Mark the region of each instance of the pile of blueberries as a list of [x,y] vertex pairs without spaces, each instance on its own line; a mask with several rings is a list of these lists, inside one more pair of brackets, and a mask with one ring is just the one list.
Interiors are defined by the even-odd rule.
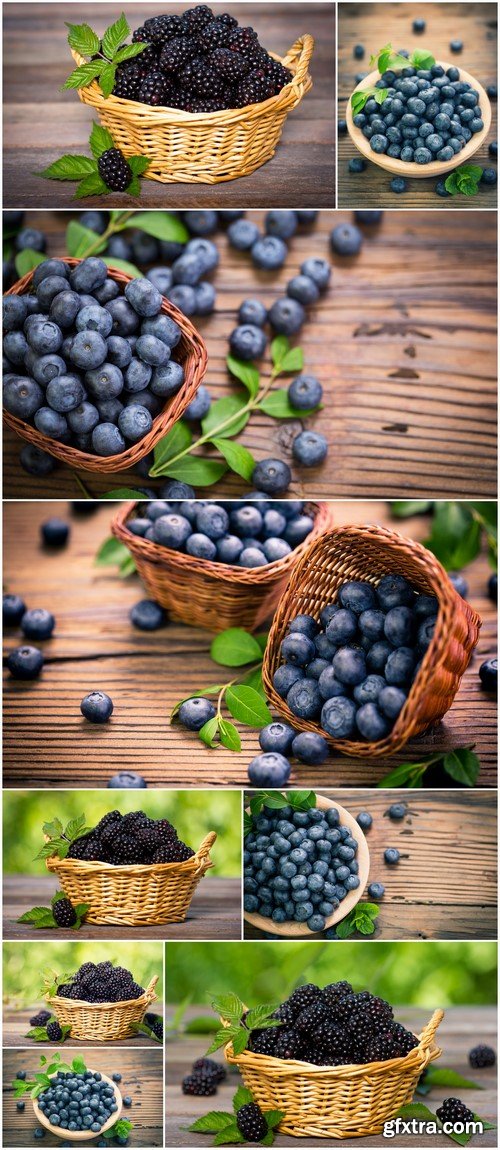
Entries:
[[356,858],[358,843],[347,827],[342,825],[336,806],[323,809],[313,807],[306,811],[293,810],[289,805],[276,810],[266,806],[258,815],[252,815],[252,827],[244,840],[244,910],[248,913],[258,913],[278,924],[288,922],[305,923],[313,933],[325,930],[326,919],[332,915],[349,892],[360,887],[359,866]]
[[118,1109],[115,1089],[102,1077],[101,1073],[87,1070],[82,1073],[59,1070],[52,1080],[52,1085],[40,1093],[37,1100],[40,1109],[50,1124],[60,1130],[77,1131],[91,1131],[97,1134]]
[[273,501],[261,498],[258,502],[215,502],[189,499],[176,502],[157,500],[141,505],[141,514],[128,520],[127,527],[133,534],[172,550],[181,551],[195,558],[247,568],[261,567],[284,558],[303,542],[313,529],[314,519],[306,510],[303,502],[295,500]]
[[273,685],[295,716],[312,721],[317,720],[324,731],[335,739],[362,739],[375,742],[387,737],[405,703],[423,657],[432,639],[438,612],[438,600],[432,595],[417,593],[402,575],[388,574],[381,578],[376,588],[366,581],[347,581],[340,586],[336,602],[327,604],[321,611],[319,622],[310,615],[300,614],[293,619],[281,647],[282,664],[275,671]]

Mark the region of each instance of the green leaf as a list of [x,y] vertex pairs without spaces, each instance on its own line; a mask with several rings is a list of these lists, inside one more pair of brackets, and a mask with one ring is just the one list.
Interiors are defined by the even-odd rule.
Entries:
[[230,373],[242,383],[247,389],[251,397],[255,398],[258,393],[260,384],[260,376],[257,367],[253,364],[238,359],[228,354],[226,361]]
[[480,769],[480,762],[476,754],[469,748],[459,748],[446,754],[443,761],[444,768],[448,775],[456,781],[471,787],[476,785]]
[[251,687],[261,695],[266,700],[266,694],[263,686],[262,675],[262,669],[259,667],[254,670],[245,677],[244,682],[246,685]]
[[82,56],[92,56],[98,52],[100,47],[99,37],[97,35],[88,24],[74,25],[66,22],[66,26],[69,30],[68,38],[68,45]]
[[241,739],[237,729],[228,719],[221,719],[219,722],[219,734],[221,744],[232,752],[237,752],[241,751]]
[[377,89],[376,87],[374,94],[374,98],[377,104],[381,105],[387,97],[388,93],[388,89]]
[[285,1116],[285,1113],[278,1110],[274,1110],[268,1111],[266,1110],[263,1112],[269,1128],[274,1129],[282,1120]]
[[437,1121],[436,1117],[430,1109],[424,1103],[409,1103],[402,1106],[397,1112],[396,1117],[421,1119],[436,1123]]
[[411,54],[408,62],[418,70],[430,70],[436,63],[434,56],[428,51],[424,49],[415,49]]
[[234,1119],[232,1114],[218,1111],[212,1111],[207,1114],[195,1120],[189,1127],[190,1132],[213,1133],[222,1130],[226,1127],[233,1124]]
[[252,478],[256,463],[254,458],[250,451],[241,444],[225,439],[214,438],[211,442],[223,456],[232,471],[240,476],[248,482],[250,482]]
[[454,501],[436,502],[432,524],[431,534],[424,543],[436,556],[447,570],[459,570],[478,556],[481,545],[481,525],[473,516],[467,504]]
[[48,257],[32,249],[24,249],[15,255],[15,267],[18,274],[21,277],[30,272]]
[[287,374],[302,370],[304,362],[303,350],[299,347],[293,347],[287,352],[281,361],[280,368],[280,372]]
[[66,243],[68,254],[75,258],[84,258],[91,247],[96,255],[105,249],[107,245],[107,240],[101,241],[99,236],[76,220],[71,220],[66,230]]
[[179,218],[166,211],[149,211],[139,213],[129,220],[129,225],[161,240],[170,240],[185,244],[190,238],[188,230]]
[[225,703],[233,718],[245,725],[260,728],[272,722],[273,718],[271,712],[259,693],[252,688],[242,684],[227,687],[225,695]]
[[274,1028],[277,1025],[282,1025],[280,1021],[270,1017],[277,1008],[278,1003],[263,1004],[248,1011],[245,1020],[245,1025],[249,1030],[260,1029],[267,1020]]
[[451,1068],[441,1067],[435,1067],[431,1065],[427,1068],[426,1081],[432,1086],[447,1086],[460,1088],[485,1089],[483,1085],[464,1077]]
[[469,196],[476,194],[482,174],[482,168],[477,165],[467,165],[467,164],[455,169],[446,179],[445,184],[446,189],[451,195],[462,194]]
[[391,514],[396,518],[405,518],[417,515],[426,514],[432,510],[432,501],[405,500],[407,501],[394,501],[390,503]]
[[354,116],[361,113],[369,97],[368,91],[366,90],[353,92],[350,99],[352,110]]
[[135,176],[141,176],[151,166],[152,159],[142,155],[127,156],[127,161],[132,171]]
[[207,721],[198,732],[199,737],[206,746],[212,748],[216,746],[216,736],[218,732],[219,722],[217,714],[216,716]]
[[74,89],[81,89],[88,86],[103,72],[106,67],[105,62],[101,59],[88,62],[78,67],[71,73],[62,86],[61,90]]
[[231,1033],[230,1028],[223,1027],[217,1030],[211,1043],[207,1050],[207,1056],[224,1046],[225,1047],[231,1038]]
[[104,126],[94,120],[89,140],[90,150],[97,161],[103,152],[115,146],[114,140],[110,132]]
[[102,39],[102,50],[104,55],[110,59],[112,59],[129,34],[130,30],[128,23],[124,14],[122,13],[116,22],[111,25],[106,31]]
[[214,1140],[214,1145],[228,1145],[238,1143],[238,1144],[246,1142],[245,1141],[244,1137],[239,1130],[235,1121],[230,1126],[216,1134]]
[[129,555],[123,559],[119,565],[119,569],[118,573],[121,578],[125,578],[132,574],[134,574],[137,570],[135,561],[131,555]]
[[110,190],[97,171],[85,177],[80,183],[75,192],[75,198],[80,199],[96,195],[105,195],[109,194]]
[[232,1039],[232,1043],[234,1054],[237,1055],[241,1054],[247,1047],[249,1039],[249,1032],[241,1027]]
[[238,995],[231,991],[225,994],[214,997],[211,1004],[215,1013],[225,1020],[233,1023],[240,1020],[245,1010],[244,1005]]
[[232,1101],[233,1109],[235,1113],[244,1105],[253,1102],[253,1096],[250,1090],[243,1086],[240,1086],[236,1091]]
[[142,277],[143,273],[133,264],[121,259],[114,257],[109,257],[103,256],[104,261],[108,267],[112,269],[114,268],[120,270],[133,278]]
[[34,907],[19,917],[17,921],[20,923],[27,923],[32,925],[36,928],[51,928],[56,926],[51,909],[46,907]]
[[284,358],[290,349],[290,344],[287,335],[278,335],[272,340],[271,347],[271,356],[274,368],[279,369]]
[[133,43],[124,46],[118,50],[114,56],[113,63],[118,64],[126,60],[129,60],[136,57],[142,53],[147,46],[145,43]]
[[116,565],[122,562],[124,558],[128,558],[130,553],[125,545],[113,537],[108,537],[100,546],[97,552],[94,562],[97,566]]
[[141,188],[139,179],[134,175],[130,183],[127,187],[126,192],[130,197],[137,198],[141,195]]
[[192,485],[200,487],[210,486],[218,482],[227,470],[227,465],[211,459],[204,459],[200,457],[187,456],[176,463],[163,465],[162,472],[165,476],[183,481]]
[[218,634],[213,640],[210,649],[210,655],[213,661],[223,666],[236,667],[260,660],[262,656],[260,647],[254,636],[242,628],[230,628]]
[[168,433],[155,445],[154,452],[154,464],[150,471],[150,476],[155,477],[162,474],[161,468],[170,460],[182,452],[186,451],[191,446],[193,439],[192,434],[187,425],[179,420]]
[[136,500],[141,498],[141,493],[136,489],[124,487],[114,489],[100,496],[100,499],[115,500]]
[[[204,435],[216,434],[219,439],[233,436],[239,434],[247,424],[250,414],[246,409],[240,414],[247,404],[246,398],[242,396],[229,395],[222,398],[213,403],[209,411],[202,421],[201,426]],[[227,427],[221,429],[221,424],[225,423],[230,420]]]
[[99,85],[106,100],[111,95],[114,86],[116,74],[116,66],[113,64],[106,64],[102,70],[99,77]]
[[414,787],[418,786],[427,769],[427,763],[421,763],[419,764],[401,764],[386,775],[378,782],[377,787],[384,789],[409,785]]
[[278,389],[271,392],[258,404],[258,408],[274,418],[281,419],[296,418],[301,419],[306,418],[318,409],[310,409],[306,411],[294,408],[289,399],[288,392],[286,389]]
[[61,180],[78,180],[95,171],[96,171],[96,164],[94,160],[89,157],[82,155],[65,155],[38,174],[43,178]]

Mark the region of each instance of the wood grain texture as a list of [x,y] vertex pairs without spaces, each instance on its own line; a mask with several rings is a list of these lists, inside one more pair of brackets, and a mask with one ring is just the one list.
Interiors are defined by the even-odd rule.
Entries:
[[[256,730],[242,729],[242,754],[207,750],[195,735],[168,721],[173,704],[204,686],[221,682],[221,670],[209,658],[211,636],[202,630],[175,624],[151,634],[135,631],[128,619],[129,608],[144,594],[137,576],[123,582],[112,568],[95,568],[92,561],[101,542],[109,535],[112,504],[102,505],[88,520],[74,520],[70,545],[59,555],[44,552],[39,545],[39,525],[51,515],[65,511],[61,504],[5,504],[4,589],[22,594],[29,605],[53,608],[58,623],[53,638],[44,644],[46,663],[40,680],[30,684],[6,676],[4,699],[4,787],[103,787],[115,772],[124,768],[142,773],[149,786],[243,786],[248,782],[247,765],[259,750]],[[496,703],[480,686],[477,670],[483,660],[496,654],[496,613],[485,592],[490,567],[482,555],[467,570],[471,602],[484,619],[479,644],[451,709],[438,727],[417,739],[389,760],[351,760],[337,753],[319,767],[294,766],[291,783],[300,786],[372,786],[399,762],[417,761],[435,752],[474,744],[481,763],[479,786],[496,786],[497,756]],[[423,517],[396,523],[390,519],[387,505],[381,503],[341,502],[331,505],[337,523],[389,523],[403,534],[422,540],[428,531],[428,521]],[[93,688],[109,692],[115,705],[111,721],[101,727],[85,722],[80,713],[80,699]],[[17,633],[6,634],[7,651],[19,644]]]
[[[29,1019],[41,1009],[50,1009],[45,1001],[41,1004],[32,1004],[32,1006],[22,1010],[16,1010],[5,1006],[3,1013],[3,1048],[24,1046],[28,1048],[35,1047],[39,1052],[42,1046],[34,1040],[26,1037],[27,1033],[31,1029]],[[161,1045],[149,1038],[145,1034],[140,1033],[108,1043],[96,1043],[96,1047],[107,1049],[122,1047],[128,1048],[141,1047],[148,1050],[155,1049],[161,1049]],[[154,1013],[161,1015],[163,1010],[161,1002],[155,1002],[151,1008]],[[86,1046],[84,1042],[72,1037],[71,1044],[76,1047]]]
[[[229,940],[241,938],[241,884],[239,879],[216,878],[210,871],[196,889],[185,923],[133,927],[110,925],[82,924],[78,937],[84,940],[124,939],[145,939],[196,940],[222,939]],[[4,878],[3,902],[4,912],[4,939],[33,940],[33,929],[26,924],[20,924],[17,920],[25,911],[35,905],[46,906],[58,887],[56,879],[49,875],[34,876],[8,875]],[[50,930],[36,930],[36,939],[52,938],[54,932]]]
[[[386,213],[381,227],[367,230],[361,255],[356,259],[334,256],[331,289],[310,312],[300,340],[304,353],[305,370],[318,376],[324,388],[324,409],[308,420],[275,421],[261,412],[253,416],[239,439],[257,458],[278,457],[292,463],[291,442],[304,426],[320,431],[329,439],[329,454],[322,468],[294,468],[290,497],[327,498],[423,497],[428,498],[487,498],[496,496],[496,299],[496,216],[492,213],[445,215],[430,212]],[[315,231],[294,236],[286,265],[276,276],[256,271],[246,256],[231,249],[223,232],[217,235],[222,259],[213,279],[219,296],[214,316],[196,322],[208,346],[209,366],[205,382],[214,398],[233,392],[225,364],[229,334],[236,324],[238,308],[243,298],[256,295],[269,308],[308,255],[330,256],[328,234],[333,225],[350,219],[349,213],[321,213]],[[6,427],[4,435],[4,495],[8,498],[79,497],[76,474],[61,465],[45,480],[28,476],[19,465],[20,439]],[[64,213],[27,214],[27,223],[47,231],[49,255],[64,255],[64,232],[68,218]],[[95,499],[118,486],[144,484],[135,472],[105,477],[81,472],[81,477]],[[245,491],[245,482],[229,472],[210,493],[234,498]],[[265,356],[262,378],[268,378],[270,360]],[[251,215],[261,224],[261,212]]]
[[[307,11],[294,4],[232,4],[231,13],[244,25],[254,26],[262,43],[283,57],[298,37],[308,31],[317,41],[311,65],[313,89],[286,120],[281,141],[273,159],[248,177],[217,185],[163,184],[149,180],[141,181],[140,206],[149,208],[170,207],[333,207],[335,202],[335,5],[331,3],[307,3]],[[67,7],[59,2],[42,9],[36,2],[20,5],[9,3],[5,6],[4,45],[5,74],[4,207],[73,207],[74,184],[41,180],[35,175],[63,154],[88,154],[88,141],[93,117],[92,109],[81,104],[76,93],[59,89],[74,67],[67,41]],[[116,5],[109,3],[87,3],[79,7],[78,22],[88,22],[100,35],[117,17]],[[146,16],[183,10],[178,3],[153,3],[146,5],[135,2],[122,6],[132,30],[142,24]],[[86,198],[85,206],[134,207],[138,202],[125,194]],[[35,37],[38,48],[31,65],[27,55],[27,42]],[[223,3],[213,5],[214,11],[226,11]]]
[[[491,1123],[496,1122],[496,1068],[472,1072],[467,1062],[467,1051],[479,1040],[496,1045],[496,1013],[493,1007],[455,1007],[447,1009],[438,1032],[438,1041],[443,1050],[442,1058],[434,1065],[449,1068],[481,1084],[483,1089],[469,1089],[461,1094],[467,1106]],[[207,1112],[206,1099],[182,1095],[180,1084],[182,1079],[189,1071],[193,1060],[206,1052],[206,1041],[199,1037],[195,1038],[168,1039],[166,1046],[166,1146],[171,1147],[199,1147],[199,1135],[190,1132],[187,1128],[194,1120]],[[428,1020],[430,1012],[412,1007],[397,1007],[396,1018],[414,1032],[418,1032]],[[338,1141],[326,1139],[300,1139],[278,1134],[275,1141],[276,1148],[297,1146],[312,1147],[339,1146]],[[216,1109],[230,1112],[233,1094],[241,1080],[238,1075],[231,1073],[231,1078],[219,1087]],[[348,1147],[366,1148],[387,1146],[389,1140],[380,1135],[345,1140],[342,1144]],[[404,1145],[410,1149],[425,1150],[436,1147],[436,1137],[404,1134]],[[450,1087],[436,1087],[422,1100],[433,1112],[450,1093]],[[481,1135],[481,1146],[497,1146],[497,1131],[491,1130]],[[193,1016],[203,1009],[191,1007]],[[220,1052],[216,1057],[221,1061]]]
[[[133,1105],[123,1111],[123,1117],[133,1121],[133,1145],[144,1147],[160,1147],[165,1145],[163,1134],[163,1084],[162,1049],[115,1049],[107,1051],[102,1048],[74,1047],[67,1043],[64,1048],[64,1058],[70,1060],[78,1054],[83,1057],[88,1067],[111,1075],[118,1070],[123,1076],[119,1085],[122,1095],[131,1095]],[[33,1144],[34,1115],[30,1099],[26,1099],[26,1112],[21,1115],[16,1112],[12,1083],[19,1068],[26,1069],[29,1080],[39,1070],[40,1045],[37,1049],[21,1049],[14,1051],[4,1050],[3,1065],[4,1096],[3,1101],[3,1133],[2,1146],[7,1147],[25,1147]],[[60,1146],[62,1140],[47,1132],[43,1141],[44,1146]]]
[[[343,805],[355,817],[360,810],[367,810],[373,815],[373,823],[366,835],[370,856],[369,882],[382,882],[386,888],[372,939],[475,939],[496,937],[497,878],[496,873],[497,838],[497,792],[406,791],[407,813],[402,821],[389,820],[388,809],[392,802],[401,801],[401,791],[351,791],[347,793],[321,790],[321,794]],[[387,866],[382,857],[387,846],[397,847],[402,857],[397,866]],[[244,937],[250,939],[263,938],[263,933],[244,921]],[[372,902],[366,891],[362,899]]]
[[[467,70],[485,87],[497,81],[497,6],[492,3],[425,3],[425,10],[416,3],[341,3],[339,7],[338,40],[338,117],[345,118],[346,105],[356,85],[355,75],[368,72],[370,55],[385,44],[391,43],[395,49],[427,48],[438,59],[446,60]],[[348,161],[359,154],[349,137],[344,135],[338,138],[338,207],[432,208],[453,211],[495,208],[497,204],[497,187],[481,184],[477,196],[469,198],[461,195],[443,198],[435,194],[436,176],[409,180],[407,190],[399,196],[390,190],[391,174],[370,163],[362,174],[349,173]],[[496,161],[488,153],[488,144],[497,137],[497,103],[492,101],[492,124],[488,137],[470,161],[483,167],[496,167]],[[423,15],[427,25],[425,34],[412,33],[412,20]],[[450,53],[449,44],[452,39],[463,39],[464,47],[460,54]],[[356,43],[362,43],[366,50],[364,60],[354,60],[353,49]]]

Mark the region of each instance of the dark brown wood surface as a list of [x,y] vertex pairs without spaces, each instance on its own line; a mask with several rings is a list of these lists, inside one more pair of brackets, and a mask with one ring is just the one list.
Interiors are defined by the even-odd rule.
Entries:
[[[163,1094],[162,1049],[111,1049],[107,1051],[102,1048],[74,1048],[66,1044],[64,1048],[63,1059],[69,1061],[78,1054],[83,1057],[89,1069],[102,1071],[110,1076],[118,1071],[123,1075],[119,1086],[122,1096],[129,1094],[132,1099],[132,1107],[123,1109],[122,1116],[133,1122],[133,1130],[130,1137],[134,1146],[159,1147],[165,1145],[163,1134]],[[33,1139],[33,1130],[37,1124],[29,1095],[26,1099],[26,1109],[24,1114],[17,1113],[12,1084],[19,1069],[25,1069],[29,1080],[39,1069],[39,1057],[43,1049],[40,1045],[36,1051],[30,1048],[4,1052],[3,1063],[4,1096],[3,1101],[3,1147],[22,1147],[37,1145]],[[62,1140],[46,1131],[43,1146],[60,1146]]]
[[[482,1085],[483,1089],[460,1090],[460,1096],[472,1110],[491,1123],[496,1122],[496,1068],[473,1072],[468,1064],[467,1051],[480,1040],[496,1046],[496,1013],[493,1007],[451,1007],[447,1011],[436,1036],[443,1052],[441,1059],[433,1065],[447,1067]],[[181,1091],[181,1079],[189,1073],[193,1060],[205,1054],[208,1044],[205,1037],[168,1038],[166,1046],[166,1146],[171,1147],[200,1147],[200,1134],[189,1133],[188,1126],[211,1108],[231,1112],[233,1095],[242,1079],[232,1072],[229,1079],[220,1086],[212,1108],[208,1106],[206,1098],[186,1096]],[[396,1018],[417,1034],[429,1019],[431,1011],[409,1007],[397,1007]],[[299,1140],[291,1136],[277,1134],[275,1147],[294,1146],[308,1147],[339,1146],[336,1140],[307,1138]],[[355,1148],[388,1146],[389,1139],[381,1135],[343,1140],[342,1145]],[[445,1097],[450,1097],[451,1087],[435,1087],[424,1097],[416,1095],[434,1113]],[[404,1145],[416,1149],[435,1147],[436,1137],[404,1134]],[[491,1130],[473,1138],[471,1145],[497,1146],[497,1130]],[[221,1051],[217,1053],[217,1060],[222,1061]]]
[[[307,31],[315,37],[315,48],[310,69],[314,87],[288,117],[274,158],[249,176],[214,185],[174,183],[165,184],[151,180],[141,180],[140,206],[149,208],[170,207],[312,207],[334,207],[335,200],[335,8],[334,3],[308,3],[306,8],[289,3],[231,4],[231,13],[244,25],[254,25],[264,46],[284,57],[295,41]],[[59,90],[74,66],[67,40],[68,7],[60,3],[47,5],[6,3],[4,13],[4,207],[72,207],[76,184],[44,180],[35,175],[64,154],[89,154],[88,141],[92,123],[98,116],[91,107],[81,104],[77,92]],[[187,6],[177,3],[135,3],[121,5],[106,3],[83,3],[70,19],[88,23],[101,35],[123,10],[133,31],[149,16],[182,11]],[[84,206],[128,207],[138,203],[129,196],[115,193],[108,196],[86,198]],[[28,45],[36,42],[36,54],[29,54]],[[225,11],[225,4],[214,4],[214,10]]]
[[[48,516],[66,511],[60,504],[5,504],[4,563],[5,590],[22,594],[28,605],[53,609],[57,622],[53,638],[43,644],[47,661],[40,679],[30,683],[12,679],[6,672],[4,702],[4,787],[104,787],[117,770],[129,769],[143,774],[149,786],[244,786],[248,782],[247,765],[259,751],[257,731],[242,728],[242,753],[206,749],[196,735],[168,722],[174,703],[203,687],[224,681],[224,673],[208,656],[212,636],[200,629],[174,624],[150,634],[135,630],[128,619],[129,608],[145,594],[137,576],[122,581],[112,568],[98,568],[92,563],[100,543],[108,536],[113,505],[103,504],[90,519],[73,521],[71,542],[61,554],[46,553],[39,546],[39,526]],[[481,661],[496,654],[496,613],[485,592],[490,569],[483,555],[467,569],[471,602],[484,618],[479,643],[451,710],[435,730],[418,738],[390,759],[372,761],[335,754],[319,767],[294,766],[291,779],[293,786],[374,785],[397,763],[418,761],[429,754],[473,744],[481,762],[480,786],[496,786],[497,758],[496,702],[481,689],[477,671]],[[423,539],[429,527],[425,517],[393,523],[387,505],[380,503],[338,503],[331,506],[337,523],[388,523],[409,537]],[[80,714],[80,699],[93,688],[107,691],[115,701],[111,722],[101,726],[87,723]],[[7,651],[19,644],[19,635],[9,630],[5,642]]]
[[[497,6],[493,3],[427,3],[423,6],[413,2],[396,4],[382,3],[341,3],[339,9],[338,118],[345,118],[346,105],[356,85],[356,74],[370,72],[369,56],[390,42],[395,50],[426,48],[438,59],[463,68],[479,80],[484,88],[497,82]],[[398,195],[390,190],[391,173],[372,163],[360,174],[349,173],[348,161],[359,154],[349,136],[345,135],[338,138],[338,206],[343,207],[431,208],[445,211],[488,209],[497,206],[497,187],[481,184],[477,195],[471,198],[459,195],[442,198],[435,193],[436,177],[408,179],[407,191]],[[492,123],[488,137],[469,162],[484,167],[496,167],[496,160],[488,154],[488,144],[497,138],[497,102],[491,101]],[[413,18],[424,16],[427,26],[424,34],[412,33]],[[356,43],[362,43],[366,49],[364,60],[353,59],[353,48]],[[462,39],[464,46],[460,54],[450,53],[449,44],[452,39]]]
[[[41,1009],[50,1009],[50,1005],[45,1002],[41,1004],[34,1004],[30,1007],[18,1010],[4,1006],[3,1017],[3,1046],[7,1048],[24,1046],[28,1048],[34,1046],[39,1052],[44,1048],[33,1039],[26,1037],[31,1028],[29,1019]],[[155,1040],[142,1033],[138,1033],[129,1037],[113,1041],[109,1043],[95,1042],[96,1047],[143,1047],[149,1050],[162,1047]],[[162,1014],[162,1003],[156,1002],[152,1005],[151,1010],[158,1014]],[[71,1046],[79,1047],[87,1044],[71,1036]]]
[[[321,794],[343,805],[355,817],[362,810],[370,811],[374,821],[366,836],[370,857],[369,882],[383,882],[385,889],[373,939],[464,939],[495,938],[497,917],[497,796],[496,791],[453,792],[425,790],[406,791],[407,813],[402,821],[391,820],[388,815],[389,804],[401,801],[401,791],[350,791],[346,797],[345,792],[321,790]],[[384,863],[384,849],[394,847],[400,851],[401,859],[396,867]],[[245,939],[263,938],[263,933],[245,921],[244,928]],[[374,902],[365,890],[364,901]]]
[[[407,212],[386,214],[380,227],[369,229],[359,258],[332,257],[333,273],[330,291],[311,309],[300,339],[306,371],[316,374],[324,387],[324,408],[305,425],[323,433],[330,443],[326,464],[316,469],[295,468],[289,495],[315,498],[496,497],[496,220],[494,212],[456,216]],[[225,365],[229,334],[236,324],[238,307],[244,297],[257,296],[269,307],[308,255],[329,256],[328,234],[334,224],[351,219],[350,213],[321,213],[315,230],[294,236],[286,266],[275,276],[257,272],[246,256],[229,247],[225,234],[217,233],[222,259],[213,279],[219,293],[215,315],[197,322],[210,352],[206,383],[215,398],[233,391]],[[61,464],[46,480],[28,476],[19,465],[20,439],[6,427],[4,435],[4,493],[7,498],[74,498],[80,495],[76,474]],[[304,425],[303,420],[275,421],[262,413],[255,414],[239,439],[259,460],[271,456],[292,462],[291,443]],[[65,254],[63,233],[69,218],[61,212],[38,216],[28,213],[27,222],[48,232],[50,256]],[[79,472],[90,493],[97,498],[116,487],[144,485],[138,474],[123,472],[113,477]],[[233,498],[245,491],[245,482],[229,472],[211,492]],[[264,380],[270,375],[267,355],[262,370]]]
[[[239,879],[217,878],[209,873],[197,887],[185,922],[159,926],[133,927],[110,925],[82,924],[78,936],[83,940],[98,939],[147,939],[194,940],[223,939],[228,940],[241,938],[241,884]],[[34,931],[29,925],[17,923],[17,919],[28,909],[35,905],[46,907],[58,886],[56,879],[49,875],[7,875],[4,879],[3,905],[4,909],[4,938],[25,940],[34,938]],[[36,930],[36,939],[50,938],[53,933],[49,930]]]

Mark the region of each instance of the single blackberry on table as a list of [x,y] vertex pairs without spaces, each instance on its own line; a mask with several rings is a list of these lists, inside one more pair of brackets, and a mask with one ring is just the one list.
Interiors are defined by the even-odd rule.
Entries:
[[239,1130],[247,1142],[259,1142],[266,1136],[268,1129],[267,1123],[262,1112],[257,1104],[252,1102],[246,1104],[239,1109],[236,1114],[236,1123]]
[[168,41],[162,48],[159,60],[159,66],[162,72],[169,73],[176,73],[189,60],[197,56],[199,50],[197,42],[185,36],[180,36]]
[[201,1073],[187,1075],[182,1081],[182,1091],[184,1094],[200,1096],[209,1096],[214,1095],[217,1091],[217,1084],[214,1079]]
[[495,1051],[487,1045],[483,1044],[479,1044],[469,1052],[469,1063],[474,1068],[482,1068],[495,1065],[496,1059]]
[[54,1022],[48,1024],[46,1028],[47,1036],[50,1042],[57,1042],[61,1040],[63,1036],[62,1030],[58,1022],[54,1020]]
[[220,47],[207,57],[207,63],[223,77],[231,83],[236,83],[249,73],[250,69],[250,63],[242,56],[236,52],[224,47]]
[[212,1076],[217,1083],[224,1081],[227,1077],[227,1073],[224,1066],[212,1059],[203,1057],[196,1060],[193,1064],[192,1069],[192,1073],[204,1073],[208,1076]]
[[101,154],[98,160],[98,168],[99,174],[107,186],[110,190],[122,192],[126,190],[131,181],[133,176],[132,171],[123,154],[118,148],[110,148]]
[[46,1025],[49,1020],[51,1016],[51,1012],[45,1010],[41,1010],[30,1019],[30,1025],[33,1027],[42,1027]]
[[62,928],[70,928],[77,922],[77,915],[71,901],[67,898],[56,900],[52,907],[52,914],[58,926]]
[[474,1113],[459,1099],[451,1097],[444,1100],[441,1106],[436,1111],[437,1116],[442,1123],[450,1123],[454,1125],[459,1122],[464,1123],[474,1120]]

